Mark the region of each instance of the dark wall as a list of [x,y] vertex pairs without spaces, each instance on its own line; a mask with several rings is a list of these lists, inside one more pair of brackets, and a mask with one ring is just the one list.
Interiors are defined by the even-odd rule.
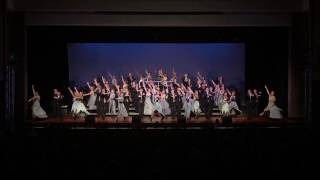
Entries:
[[320,22],[320,1],[315,0],[311,0],[311,26],[310,24],[311,32],[311,49],[312,51],[311,56],[312,56],[311,60],[313,75],[312,75],[311,96],[310,94],[311,99],[311,103],[309,104],[313,107],[311,107],[311,111],[313,122],[314,124],[319,123],[316,122],[320,117],[319,113],[316,110],[316,109],[318,105],[316,105],[317,101],[315,100],[320,99],[319,93],[318,93],[320,89]]
[[[24,111],[25,103],[24,94],[25,72],[25,61],[24,30],[24,14],[22,13],[8,11],[6,1],[1,1],[0,6],[0,73],[0,89],[1,93],[0,98],[0,129],[5,130],[10,132],[14,132],[16,128],[22,127],[23,123]],[[19,118],[15,118],[16,115],[22,116]]]
[[[294,115],[300,115],[302,118],[305,114],[304,111],[305,111],[304,107],[305,103],[305,70],[307,66],[307,61],[309,57],[308,38],[308,13],[298,13],[293,15],[293,20],[291,34],[291,41],[292,53],[291,64],[289,65],[290,71],[290,78],[289,83],[291,83],[291,89],[289,89],[291,92],[291,98],[289,101],[289,105]],[[300,104],[300,106],[296,106],[296,104]]]
[[40,12],[96,12],[94,11],[103,12],[232,12],[280,12],[285,12],[300,11],[304,0],[232,0],[181,0],[116,0],[118,1],[110,0],[93,0],[89,1],[85,0],[67,0],[69,1],[61,0],[27,0],[29,1],[21,0],[8,0],[12,2],[12,8],[19,11]]
[[[14,106],[13,113],[11,119],[7,123],[7,128],[9,128],[9,131],[13,132],[22,128],[23,124],[23,120],[25,117],[24,109],[26,100],[25,91],[26,76],[25,71],[26,66],[25,61],[25,36],[24,21],[24,17],[23,13],[12,12],[8,12],[6,18],[6,50],[6,64],[10,64],[10,66],[13,70],[14,82],[15,83],[11,86],[15,89],[12,91],[13,97],[5,103],[8,104],[11,100]],[[6,112],[7,117],[9,112]]]
[[42,96],[42,101],[45,108],[50,110],[50,99],[52,88],[56,87],[65,89],[68,85],[67,43],[70,42],[244,42],[246,45],[246,88],[258,88],[264,92],[264,84],[275,90],[277,94],[279,107],[280,106],[287,110],[287,89],[288,39],[288,28],[280,27],[240,28],[232,27],[200,28],[172,27],[168,28],[152,27],[143,27],[80,27],[49,27],[28,27],[28,72],[29,77],[28,88],[30,94],[31,84],[35,84]]
[[[0,90],[1,92],[5,92],[4,89],[4,77],[5,51],[5,33],[4,35],[5,29],[5,1],[0,1]],[[5,100],[4,95],[0,95],[0,130],[3,130],[4,128],[4,108]]]

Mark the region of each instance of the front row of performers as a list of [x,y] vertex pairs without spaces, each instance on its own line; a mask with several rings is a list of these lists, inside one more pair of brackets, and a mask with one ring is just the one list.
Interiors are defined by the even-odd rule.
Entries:
[[[174,73],[172,79],[168,80],[166,74],[159,71],[156,81],[152,80],[151,74],[147,72],[147,75],[136,81],[130,72],[126,80],[121,76],[121,86],[117,81],[115,76],[110,75],[111,80],[110,84],[103,76],[100,83],[96,78],[92,83],[87,82],[88,89],[87,94],[75,87],[74,89],[68,88],[73,100],[71,111],[75,118],[82,114],[86,115],[90,114],[89,111],[97,111],[97,119],[105,119],[107,114],[116,115],[120,118],[128,117],[130,105],[140,117],[145,116],[149,116],[151,120],[155,116],[161,116],[162,120],[169,115],[175,118],[179,115],[184,115],[185,119],[189,122],[192,113],[197,119],[202,111],[208,119],[211,115],[214,107],[218,107],[222,115],[227,116],[232,112],[240,114],[242,113],[237,104],[236,90],[229,90],[225,88],[222,76],[215,81],[211,80],[212,87],[207,83],[203,76],[197,73],[197,79],[196,86],[192,86],[190,79],[186,73],[179,84]],[[253,117],[257,115],[261,94],[254,90],[249,89],[246,96],[247,102],[247,111],[248,117]],[[276,99],[274,91],[269,91],[266,85],[265,88],[269,98],[267,106],[260,115],[268,113],[270,118],[278,119],[282,118],[281,109],[275,105]],[[32,85],[33,97],[28,101],[33,101],[32,110],[33,117],[38,118],[47,118],[46,112],[40,107],[40,97],[38,93]],[[64,98],[60,91],[54,88],[53,101],[53,113],[54,117],[62,118],[60,107]],[[83,103],[86,98],[86,105]]]

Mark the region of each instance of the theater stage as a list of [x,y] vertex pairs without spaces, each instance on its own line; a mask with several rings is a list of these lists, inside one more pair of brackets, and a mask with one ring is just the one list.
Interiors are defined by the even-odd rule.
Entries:
[[179,118],[167,117],[161,121],[161,117],[153,117],[151,122],[150,116],[144,116],[140,121],[138,116],[130,116],[126,118],[119,118],[116,116],[107,116],[104,120],[100,119],[95,116],[88,116],[85,118],[80,118],[75,120],[71,115],[65,115],[62,119],[56,118],[50,118],[42,120],[30,120],[26,122],[26,127],[41,128],[57,127],[74,128],[140,128],[142,129],[147,128],[210,128],[233,127],[276,127],[301,126],[303,120],[299,119],[288,119],[288,118],[280,120],[270,119],[266,117],[254,117],[250,119],[245,115],[241,115],[231,116],[232,121],[225,121],[222,116],[213,116],[208,119],[203,116],[197,117],[192,117],[191,120],[186,122],[183,117]]

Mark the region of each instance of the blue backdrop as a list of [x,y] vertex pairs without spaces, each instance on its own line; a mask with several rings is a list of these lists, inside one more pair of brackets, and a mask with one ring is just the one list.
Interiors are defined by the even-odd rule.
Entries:
[[82,86],[88,81],[92,81],[96,77],[102,75],[109,79],[108,72],[119,77],[123,74],[126,78],[130,71],[135,77],[139,73],[144,73],[146,68],[154,73],[161,66],[167,73],[170,79],[173,67],[177,73],[180,81],[182,74],[187,73],[194,77],[198,71],[208,79],[214,79],[220,75],[224,75],[225,85],[235,87],[242,93],[244,89],[245,73],[245,45],[242,43],[70,43],[68,46],[69,72],[69,80],[77,85]]

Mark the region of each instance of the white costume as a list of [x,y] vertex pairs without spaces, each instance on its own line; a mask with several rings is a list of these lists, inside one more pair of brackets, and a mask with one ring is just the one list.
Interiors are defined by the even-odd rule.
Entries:
[[36,98],[33,103],[32,108],[32,115],[37,118],[46,118],[48,117],[46,113],[42,108],[40,105],[40,98]]
[[154,107],[151,101],[151,94],[152,93],[148,92],[147,91],[144,105],[144,115],[152,115],[152,114],[154,111]]
[[88,115],[89,113],[86,108],[82,101],[78,99],[75,99],[73,102],[72,106],[71,111],[73,114],[80,114],[78,113],[82,112]]
[[88,105],[88,109],[91,110],[96,110],[97,108],[95,104],[97,96],[95,93],[92,93],[89,98],[87,105]]

